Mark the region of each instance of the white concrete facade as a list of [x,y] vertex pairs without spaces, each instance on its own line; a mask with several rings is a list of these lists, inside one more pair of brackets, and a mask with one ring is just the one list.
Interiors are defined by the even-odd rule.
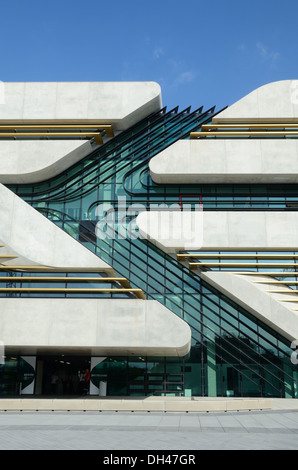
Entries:
[[162,106],[160,86],[154,82],[29,82],[25,83],[17,82],[3,83],[4,89],[4,103],[0,105],[0,119],[2,123],[12,121],[22,123],[28,120],[42,123],[42,121],[60,123],[67,121],[73,123],[77,121],[89,123],[95,121],[102,124],[112,124],[116,130],[124,130],[149,114],[159,110]]
[[157,301],[146,301],[135,299],[78,299],[2,298],[0,302],[1,309],[0,338],[4,342],[6,350],[18,350],[25,354],[35,354],[56,353],[73,354],[88,353],[92,355],[121,355],[184,356],[190,351],[191,333],[188,324],[182,320]]
[[96,268],[104,270],[112,270],[110,266],[41,214],[3,185],[0,183],[0,217],[1,221],[0,230],[0,239],[4,246],[5,254],[15,253],[19,258],[2,263],[12,265],[36,265],[67,269],[76,268]]
[[[153,301],[121,299],[68,299],[26,298],[10,299],[0,298],[1,313],[0,330],[0,338],[8,348],[15,348],[23,353],[49,352],[62,349],[76,354],[84,350],[92,354],[139,354],[183,356],[189,352],[191,335],[188,325],[160,303]],[[105,272],[109,275],[115,276],[114,269],[26,203],[4,186],[0,184],[0,240],[4,245],[0,250],[0,255],[17,255],[15,259],[1,259],[2,265],[17,266],[45,266],[67,271],[86,271],[94,269]]]
[[[165,286],[161,280],[153,294],[148,280],[148,294],[165,300],[166,305],[172,305],[173,312],[156,300],[131,299],[2,297],[0,301],[0,339],[10,353],[21,355],[44,355],[65,354],[103,359],[107,356],[164,356],[184,358],[191,351],[191,334],[197,347],[206,337],[208,394],[218,394],[215,353],[216,341],[205,335],[203,321],[198,320],[197,333],[174,312],[185,300],[179,296],[185,287],[183,275],[179,281],[179,290],[176,299],[167,298],[166,282],[168,278],[164,274]],[[0,263],[4,272],[5,266],[50,267],[63,272],[103,271],[113,278],[117,276],[113,268],[4,186],[7,182],[12,184],[38,182],[59,174],[88,154],[95,146],[89,142],[5,142],[0,143],[0,243],[5,244],[0,249],[2,255],[17,255],[15,259],[1,258]],[[203,211],[199,204],[195,212],[180,211],[177,200],[177,210],[142,212],[137,218],[137,224],[141,235],[173,257],[181,250],[228,251],[251,251],[298,250],[298,212],[222,211]],[[36,121],[56,123],[73,122],[112,124],[117,134],[161,107],[160,86],[154,83],[97,83],[55,83],[5,84],[5,104],[0,105],[0,123]],[[152,159],[149,168],[155,183],[231,183],[298,182],[298,141],[286,139],[282,141],[206,141],[180,141]],[[293,310],[294,303],[281,303],[278,295],[267,292],[269,284],[254,284],[254,277],[198,269],[192,271],[291,342],[298,337],[298,313]],[[279,108],[268,99],[266,87],[234,108],[235,122],[254,122],[265,118],[270,122],[297,120],[295,103]],[[277,88],[276,97],[281,99],[298,85],[298,81],[286,81],[279,89],[277,84],[270,88],[271,95]],[[218,115],[215,122],[231,122],[233,111],[229,114]],[[182,306],[179,314],[187,319],[192,317]],[[194,305],[195,315],[202,314],[199,301]],[[155,271],[167,265],[162,256],[164,265],[157,259]],[[178,376],[183,375],[180,361],[176,361]],[[128,261],[137,266],[137,256],[143,256],[136,253],[136,262],[131,254]],[[200,381],[205,373],[202,368],[196,379]],[[148,251],[148,264],[155,255]],[[283,291],[288,295],[295,295],[286,287]],[[121,266],[121,260],[116,257],[115,266]],[[253,115],[253,109],[256,102],[258,111]],[[165,373],[167,361],[163,359]],[[4,279],[3,286],[9,283]]]
[[[217,212],[211,211],[209,212],[170,212],[170,220],[164,212],[144,212],[138,216],[137,223],[141,234],[165,252],[175,254],[181,250],[208,251],[228,250],[233,251],[243,251],[248,250],[255,251],[298,250],[298,212]],[[197,269],[195,273],[268,325],[292,341],[298,337],[298,313],[292,310],[297,304],[289,302],[285,303],[279,301],[281,294],[273,294],[266,292],[271,285],[253,283],[261,277],[252,275],[246,276],[220,271],[204,271]],[[189,228],[189,219],[191,215],[193,227],[201,225],[202,236],[201,240],[193,234],[192,243],[189,242],[189,231],[180,229],[184,222]],[[296,294],[288,288],[284,287],[285,293],[289,297],[297,298]],[[165,233],[167,229],[169,234],[168,238],[155,238],[155,235]],[[170,235],[175,233],[175,228],[179,227],[180,239]],[[264,274],[263,280],[269,280]],[[168,225],[169,219],[172,225]],[[162,227],[163,223],[167,228]],[[197,239],[198,244],[194,245]]]
[[282,119],[282,122],[298,122],[298,80],[283,80],[266,84],[256,89],[224,110],[213,118],[212,122],[216,124],[234,122],[232,123],[250,122],[250,123],[262,121],[268,123],[279,123]]
[[149,166],[152,179],[155,183],[182,184],[201,184],[236,183],[240,184],[281,183],[298,183],[298,139],[287,139],[279,140],[267,138],[266,140],[232,139],[215,139],[180,140],[151,159]]
[[7,184],[14,184],[33,183],[40,182],[53,177],[57,175],[82,159],[91,152],[94,147],[90,141],[83,142],[75,140],[69,141],[41,141],[0,141],[0,183]]
[[[298,140],[289,138],[279,139],[272,137],[264,139],[231,138],[221,139],[208,138],[179,141],[151,159],[149,166],[153,181],[157,183],[183,184],[250,183],[298,183]],[[237,102],[216,115],[212,120],[212,124],[246,124],[253,123],[270,124],[274,123],[284,125],[288,123],[298,123],[298,80],[286,80],[267,84],[253,91]]]
[[[17,83],[2,83],[4,91],[4,102],[0,104],[0,125],[11,124],[61,124],[65,123],[82,124],[94,123],[99,124],[111,124],[115,134],[126,129],[148,115],[158,111],[162,106],[160,86],[154,82],[42,82]],[[79,140],[71,140],[68,136],[67,140],[52,141],[48,140],[20,140],[14,141],[0,140],[0,183],[30,183],[44,180],[58,174],[87,155],[96,144]]]
[[[137,218],[137,223],[142,236],[169,253],[175,253],[181,250],[254,250],[264,251],[281,250],[298,250],[298,212],[278,212],[272,211],[268,212],[256,211],[208,211],[186,212],[182,211],[172,212],[159,212],[151,211],[141,213]],[[156,237],[156,234],[167,234],[167,236]]]
[[[39,351],[49,352],[63,350],[77,354],[87,350],[91,354],[117,354],[186,355],[190,348],[190,330],[188,325],[156,301],[120,299],[69,299],[27,298],[11,299],[0,298],[1,312],[0,337],[7,347],[25,353],[35,354]],[[110,266],[4,186],[6,184],[39,182],[57,175],[86,156],[97,146],[89,141],[66,140],[52,141],[41,140],[27,141],[8,141],[2,140],[0,146],[0,240],[3,245],[0,249],[1,256],[14,255],[13,259],[1,257],[1,265],[6,266],[48,267],[59,270],[82,272],[90,270],[103,271],[114,278],[118,276]],[[4,102],[0,106],[0,124],[47,123],[87,123],[112,124],[115,134],[126,129],[147,115],[157,111],[161,108],[160,86],[152,82],[132,82],[52,83],[4,83]],[[161,336],[166,329],[166,337]]]
[[295,302],[280,302],[279,299],[284,295],[293,299],[297,298],[297,294],[287,287],[283,287],[285,294],[269,293],[265,291],[273,288],[269,282],[266,284],[257,283],[254,281],[269,281],[273,279],[268,276],[263,276],[243,275],[239,275],[221,271],[222,272],[209,271],[198,273],[201,278],[226,295],[263,322],[289,340],[289,344],[298,338],[298,312],[291,310],[296,306]]

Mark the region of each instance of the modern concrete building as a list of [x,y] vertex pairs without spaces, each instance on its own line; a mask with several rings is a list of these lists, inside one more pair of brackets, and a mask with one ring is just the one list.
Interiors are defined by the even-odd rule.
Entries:
[[224,110],[198,108],[181,110],[163,108],[160,86],[154,82],[28,83],[4,83],[0,111],[0,344],[0,396],[39,395],[72,396],[85,394],[105,396],[142,396],[157,395],[227,397],[264,397],[297,398],[298,360],[295,347],[298,336],[298,118],[297,79],[266,84]]

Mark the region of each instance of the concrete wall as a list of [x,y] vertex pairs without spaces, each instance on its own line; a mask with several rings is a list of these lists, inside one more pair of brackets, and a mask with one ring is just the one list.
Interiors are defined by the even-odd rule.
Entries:
[[[137,221],[140,233],[164,251],[173,254],[181,250],[247,250],[272,251],[276,249],[293,251],[298,249],[298,212],[170,212],[169,218],[165,212],[143,212],[138,216]],[[280,302],[279,299],[286,295],[291,298],[297,298],[297,294],[286,287],[284,294],[273,294],[265,291],[273,286],[253,283],[257,280],[261,280],[259,276],[246,276],[218,271],[203,272],[198,269],[193,272],[230,298],[285,337],[289,339],[289,345],[293,340],[298,338],[298,314],[292,310],[298,304],[293,302]],[[190,216],[192,216],[192,227],[198,227],[196,232],[188,232],[187,228]],[[168,237],[162,237],[163,233],[168,233]],[[198,235],[200,231],[202,236],[201,241]],[[181,234],[175,239],[175,233]]]
[[90,141],[85,142],[72,140],[74,141],[0,141],[0,183],[9,184],[16,184],[40,182],[53,177],[59,174],[82,159],[92,151],[93,147]]
[[268,122],[277,122],[286,120],[289,122],[298,122],[298,80],[283,80],[266,84],[253,91],[214,117],[212,121],[214,123],[243,122],[255,122],[259,121]]
[[32,354],[55,352],[61,350],[66,354],[76,354],[83,350],[92,355],[129,355],[133,354],[163,356],[184,356],[190,351],[191,335],[189,325],[158,302],[153,300],[149,301],[129,299],[78,299],[0,298],[1,315],[0,330],[0,339],[9,350]]
[[[101,124],[112,124],[115,133],[123,131],[148,115],[159,110],[162,106],[160,86],[154,82],[31,82],[27,83],[4,83],[4,103],[0,103],[0,124],[32,122],[33,123],[79,123],[95,122]],[[0,140],[0,183],[31,183],[53,177],[72,165],[88,154],[92,149],[90,142],[68,140],[50,141],[41,140],[37,141],[6,141]]]
[[0,105],[0,121],[18,120],[21,122],[25,120],[44,120],[49,121],[54,120],[72,122],[76,120],[85,121],[92,120],[101,123],[111,123],[116,130],[123,130],[135,123],[147,115],[160,109],[162,105],[160,86],[154,82],[31,82],[23,83],[19,82],[11,83],[4,83],[4,103]]
[[277,287],[270,284],[258,284],[253,281],[269,280],[273,279],[265,276],[239,275],[223,272],[208,271],[199,273],[200,277],[233,300],[276,331],[289,340],[289,347],[293,340],[298,339],[298,312],[291,309],[297,307],[297,303],[285,302],[280,302],[279,299],[283,297],[297,299],[297,294],[293,293],[290,288],[284,287],[284,294],[276,293],[269,293],[265,291]]
[[248,184],[269,183],[298,183],[298,139],[284,139],[280,140],[272,139],[263,140],[259,139],[250,140],[230,139],[199,139],[197,140],[182,140],[178,141],[151,159],[149,164],[151,176],[154,182],[159,183],[181,184],[244,183]]
[[4,263],[12,265],[31,265],[35,264],[44,266],[48,266],[69,268],[76,267],[89,268],[93,267],[105,270],[111,270],[110,266],[45,217],[0,183],[0,240],[6,247],[1,249],[3,254],[14,253],[19,256],[17,259]]
[[225,211],[171,212],[153,212],[142,212],[137,218],[137,223],[141,235],[167,252],[174,252],[185,249],[218,250],[224,249],[237,250],[272,250],[279,249],[298,250],[298,212]]

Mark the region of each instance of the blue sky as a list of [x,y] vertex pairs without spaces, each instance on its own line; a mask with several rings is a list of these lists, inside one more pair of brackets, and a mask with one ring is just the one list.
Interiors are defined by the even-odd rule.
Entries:
[[15,0],[11,2],[1,2],[0,31],[1,46],[0,81],[157,81],[161,86],[163,103],[169,109],[179,104],[180,109],[192,105],[192,110],[202,105],[206,108],[216,105],[217,109],[233,103],[254,89],[269,82],[287,79],[298,79],[298,0],[252,0],[248,2],[229,0],[179,0],[151,0],[147,2],[140,0],[115,0],[111,2],[99,0],[52,0],[48,2],[32,0]]

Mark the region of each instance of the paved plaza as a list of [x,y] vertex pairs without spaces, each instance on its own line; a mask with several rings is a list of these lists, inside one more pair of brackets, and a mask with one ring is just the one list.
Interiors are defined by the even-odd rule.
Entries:
[[261,410],[260,411],[202,412],[197,413],[173,412],[126,412],[104,411],[100,412],[88,411],[35,411],[0,411],[0,450],[102,450],[106,451],[143,450],[151,451],[166,450],[172,451],[186,450],[298,450],[298,410]]

